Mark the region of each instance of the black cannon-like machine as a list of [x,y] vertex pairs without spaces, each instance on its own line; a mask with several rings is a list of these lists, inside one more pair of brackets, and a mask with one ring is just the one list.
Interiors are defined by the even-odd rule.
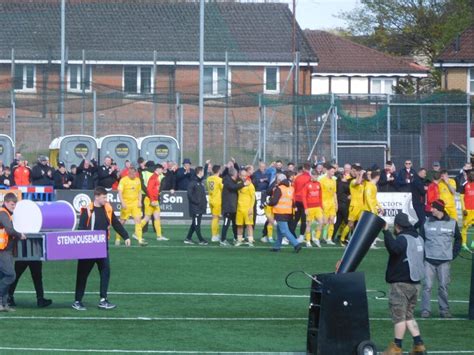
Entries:
[[307,353],[321,355],[331,354],[336,355],[362,354],[367,355],[376,354],[376,347],[370,340],[370,333],[367,296],[364,273],[355,271],[376,238],[385,225],[385,221],[378,216],[369,212],[364,212],[359,220],[336,273],[318,274],[313,276],[310,298],[307,338]]

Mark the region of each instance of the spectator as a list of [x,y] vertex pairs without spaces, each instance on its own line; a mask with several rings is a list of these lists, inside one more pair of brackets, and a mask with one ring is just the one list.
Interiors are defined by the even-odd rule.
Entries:
[[31,170],[28,165],[28,162],[22,158],[20,158],[18,165],[17,167],[16,165],[13,171],[13,175],[14,185],[19,186],[26,186],[31,185]]
[[118,170],[117,165],[112,163],[112,159],[109,155],[104,158],[104,164],[99,167],[98,172],[98,186],[105,187],[103,188],[111,189],[114,184],[118,182]]
[[191,168],[191,163],[190,159],[187,158],[183,160],[183,167],[179,168],[177,171],[176,176],[176,180],[177,190],[186,191],[190,182],[195,176],[195,170]]
[[396,178],[396,184],[400,192],[411,192],[411,185],[416,174],[416,173],[412,166],[412,161],[410,160],[406,160],[404,164],[404,168],[399,171]]
[[172,193],[174,193],[176,189],[176,175],[177,165],[173,162],[169,161],[163,164],[163,177],[160,184],[160,192],[163,191],[169,191]]
[[13,177],[11,174],[10,168],[7,165],[4,169],[3,173],[0,177],[0,185],[2,185],[8,188],[14,185]]
[[428,171],[426,179],[428,182],[432,182],[433,181],[433,177],[434,173],[439,172],[441,172],[441,166],[439,161],[434,161],[432,165],[432,169],[429,171]]
[[70,175],[67,171],[64,162],[60,161],[58,164],[58,170],[57,170],[53,173],[54,187],[56,189],[71,189],[73,181],[71,176]]
[[74,181],[74,188],[84,190],[91,190],[95,188],[95,179],[97,170],[93,163],[88,160],[84,159],[77,168],[77,173],[76,178]]
[[44,156],[40,156],[38,159],[38,163],[34,166],[31,172],[31,181],[33,186],[54,186],[53,177],[53,169],[49,165],[49,161],[48,157]]
[[78,165],[72,164],[69,172],[72,179],[72,187],[70,188],[74,188],[75,184],[75,180],[77,176],[77,166]]
[[418,222],[414,226],[415,229],[418,229],[423,226],[426,218],[425,211],[425,197],[427,188],[425,185],[426,173],[426,169],[422,168],[418,170],[418,174],[415,177],[411,186],[412,204],[418,218]]
[[396,192],[397,190],[395,179],[396,175],[395,167],[392,161],[387,161],[385,166],[385,170],[381,171],[380,179],[378,185],[378,191],[381,192]]

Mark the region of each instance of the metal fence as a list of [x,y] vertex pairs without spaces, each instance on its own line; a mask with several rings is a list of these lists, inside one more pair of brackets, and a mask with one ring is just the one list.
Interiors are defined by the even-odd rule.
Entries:
[[[224,162],[233,157],[243,163],[256,163],[259,159],[268,162],[276,159],[299,162],[310,160],[316,155],[340,163],[357,161],[365,165],[377,164],[382,167],[385,160],[390,159],[399,165],[404,159],[411,158],[416,166],[430,166],[436,160],[449,169],[458,169],[470,156],[471,118],[471,98],[464,94],[434,94],[421,96],[381,95],[315,95],[311,96],[269,95],[248,93],[219,98],[205,98],[203,156],[216,162]],[[176,137],[182,149],[182,157],[188,157],[196,162],[198,154],[198,95],[176,93],[172,96],[163,94],[129,95],[119,92],[92,92],[80,94],[67,93],[64,100],[65,134],[88,134],[98,137],[110,134],[128,134],[138,137],[150,134],[164,134]],[[16,148],[24,152],[44,153],[52,140],[60,134],[60,121],[58,113],[59,92],[50,90],[40,94],[24,93],[12,95],[11,91],[0,92],[0,121],[4,128],[2,133],[10,134],[16,140]]]

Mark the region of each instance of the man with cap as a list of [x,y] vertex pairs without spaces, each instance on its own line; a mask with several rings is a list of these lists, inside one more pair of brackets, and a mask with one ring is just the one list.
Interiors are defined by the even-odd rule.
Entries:
[[53,171],[49,165],[49,159],[45,156],[41,156],[38,158],[38,162],[33,168],[31,174],[31,179],[32,185],[37,186],[53,186]]
[[425,279],[422,296],[422,309],[421,316],[428,319],[431,315],[431,291],[435,277],[438,281],[438,293],[439,313],[441,318],[451,318],[448,301],[448,287],[450,280],[450,262],[459,254],[461,247],[461,235],[457,224],[455,220],[450,218],[445,209],[445,202],[439,199],[431,203],[431,215],[425,223],[421,230],[421,234],[425,241]]
[[414,317],[414,311],[416,306],[419,289],[419,285],[424,276],[423,256],[424,242],[409,221],[408,215],[404,213],[400,213],[395,217],[394,224],[395,237],[388,229],[388,225],[385,226],[384,232],[384,243],[389,254],[389,258],[386,273],[386,282],[390,284],[389,301],[389,305],[394,325],[394,339],[383,353],[385,355],[395,355],[402,354],[402,342],[407,329],[411,333],[414,342],[412,350],[409,354],[426,354],[426,349],[421,338],[419,327]]
[[66,169],[65,164],[62,160],[58,164],[58,168],[53,174],[54,188],[57,189],[71,189],[73,181],[72,176],[68,173]]
[[440,173],[441,171],[441,165],[439,161],[434,161],[432,164],[432,168],[427,174],[426,179],[428,182],[432,182],[434,180],[433,177],[436,172]]

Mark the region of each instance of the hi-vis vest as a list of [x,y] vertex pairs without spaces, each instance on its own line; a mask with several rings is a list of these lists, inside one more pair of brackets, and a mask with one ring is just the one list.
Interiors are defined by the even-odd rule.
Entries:
[[[88,206],[87,210],[88,218],[86,223],[87,227],[91,227],[91,230],[93,230],[95,222],[95,216],[93,213],[95,207],[92,201]],[[110,239],[110,229],[112,222],[112,218],[113,210],[112,206],[108,203],[107,202],[104,206],[107,218],[109,223],[108,232],[108,236]]]
[[[1,228],[0,231],[0,250],[4,250],[7,248],[9,240],[9,237],[5,230],[5,228]],[[0,212],[6,212],[10,219],[11,221],[12,219],[12,217],[9,211],[5,208],[0,208]]]
[[278,202],[273,208],[273,213],[276,214],[293,214],[293,210],[294,188],[290,186],[291,187],[288,187],[284,185],[279,185],[281,186],[278,186],[281,191],[281,196]]

